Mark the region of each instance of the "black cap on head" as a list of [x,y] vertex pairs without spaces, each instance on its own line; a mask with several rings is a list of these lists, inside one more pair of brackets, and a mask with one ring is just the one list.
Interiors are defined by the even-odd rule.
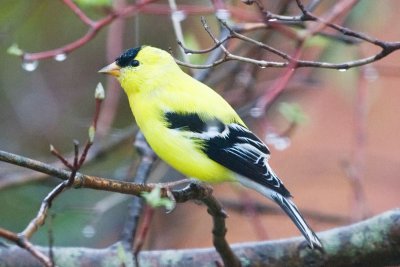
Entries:
[[132,48],[127,50],[117,58],[116,59],[115,61],[118,66],[123,67],[130,66],[137,55],[142,48],[141,45],[140,47]]

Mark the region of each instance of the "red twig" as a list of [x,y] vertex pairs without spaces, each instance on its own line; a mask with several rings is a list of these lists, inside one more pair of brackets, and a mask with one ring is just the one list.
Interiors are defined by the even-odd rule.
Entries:
[[[201,15],[214,14],[217,7],[219,9],[224,9],[228,10],[231,15],[238,20],[243,20],[255,22],[259,22],[263,21],[259,17],[256,12],[247,10],[239,6],[239,7],[234,6],[230,5],[226,5],[223,1],[219,0],[215,0],[212,2],[216,3],[212,6],[196,5],[191,5],[179,4],[179,10],[183,11],[187,15]],[[151,4],[153,5],[148,5],[142,8],[141,12],[145,14],[162,15],[170,15],[172,11],[168,5],[162,4]]]
[[[30,239],[40,226],[44,224],[47,217],[49,208],[51,207],[52,203],[56,197],[60,195],[63,191],[69,188],[73,185],[77,172],[82,165],[86,157],[86,155],[93,142],[95,127],[93,126],[93,133],[89,133],[89,140],[86,145],[80,158],[79,157],[79,145],[78,141],[74,140],[74,158],[72,164],[67,161],[53,146],[50,147],[51,153],[55,155],[62,161],[65,166],[71,170],[67,180],[64,181],[55,187],[44,199],[36,216],[30,222],[24,230],[18,235],[22,240],[26,240]],[[98,117],[98,113],[100,112],[101,103],[104,97],[104,91],[103,93],[102,88],[99,84],[95,95],[96,103],[96,107],[92,125],[96,125]],[[33,247],[29,250],[30,247],[28,245],[27,250],[31,251],[35,252]],[[51,264],[48,266],[52,266],[52,262]]]
[[[108,76],[106,82],[107,94],[107,98],[105,98],[104,103],[99,119],[99,128],[97,132],[100,139],[108,133],[111,127],[118,109],[120,98],[122,91],[118,83],[114,77]],[[115,20],[110,26],[107,31],[106,48],[106,58],[107,62],[114,61],[116,56],[120,54],[124,47],[125,24],[126,24],[125,20]],[[117,1],[113,1],[113,9],[122,9],[126,4],[126,0],[119,0]],[[135,32],[135,36],[138,36],[139,32]],[[140,30],[137,26],[134,30]],[[136,43],[140,40],[135,40]]]
[[73,165],[73,169],[78,169],[78,165],[79,153],[79,141],[75,140],[73,141],[74,147],[74,156]]
[[21,237],[19,245],[26,250],[33,256],[39,260],[43,265],[47,267],[51,267],[54,266],[53,263],[50,258],[37,249],[36,250],[35,246],[26,239]]
[[[271,87],[271,89],[267,91],[257,103],[255,107],[258,112],[254,112],[253,114],[262,115],[269,104],[275,100],[284,89],[289,81],[293,75],[299,60],[302,54],[302,48],[305,41],[309,38],[321,31],[330,24],[329,23],[334,20],[339,16],[350,9],[357,1],[355,0],[343,0],[338,4],[334,6],[333,10],[325,15],[324,19],[318,19],[319,22],[308,29],[305,35],[297,37],[301,37],[298,42],[294,55],[290,57],[289,65],[285,70],[281,77],[277,79]],[[300,0],[296,0],[299,7],[303,11],[304,16],[308,16],[309,12],[305,8]]]
[[303,13],[303,19],[307,20],[308,19],[314,20],[320,23],[315,24],[308,28],[308,36],[312,36],[319,32],[321,32],[324,28],[329,27],[336,28],[334,29],[339,30],[344,27],[336,25],[331,22],[335,21],[339,17],[351,10],[360,0],[343,0],[336,3],[331,10],[324,15],[323,18],[319,18],[312,15],[304,6],[300,0],[296,0],[298,6]]
[[[140,252],[143,246],[149,230],[150,229],[150,225],[154,215],[154,208],[150,207],[146,205],[145,207],[142,225],[142,229],[139,234],[136,240],[136,245],[134,251],[134,255],[136,262],[137,263],[138,263],[138,255]],[[140,265],[136,264],[136,267]]]
[[300,57],[302,53],[302,46],[303,42],[300,42],[296,49],[294,54],[292,58],[294,59],[284,71],[281,77],[276,80],[272,85],[270,89],[266,91],[259,101],[255,104],[255,109],[260,112],[253,113],[261,116],[265,111],[265,110],[269,105],[271,103],[280,95],[285,88],[295,72],[297,61]]
[[28,61],[35,61],[44,59],[48,58],[52,58],[60,54],[67,54],[76,49],[84,45],[94,38],[101,29],[109,24],[117,18],[124,17],[134,14],[146,5],[147,5],[158,0],[153,0],[141,1],[136,4],[127,6],[119,10],[113,11],[108,15],[102,19],[95,21],[90,20],[74,3],[68,0],[63,0],[69,8],[86,24],[90,26],[86,34],[82,37],[70,43],[58,48],[51,50],[41,52],[33,53],[24,53],[22,56],[23,60]]
[[72,0],[63,0],[64,4],[66,5],[77,15],[80,20],[86,24],[91,27],[94,27],[96,22],[89,18]]
[[222,0],[213,0],[211,1],[214,7],[214,13],[217,10],[226,9],[226,6],[224,1]]
[[50,145],[50,152],[60,160],[65,166],[71,170],[75,167],[69,163],[67,159],[65,159],[53,145]]
[[[24,53],[22,56],[23,60],[28,61],[36,61],[54,57],[60,54],[67,54],[81,47],[93,39],[101,29],[108,25],[118,18],[122,18],[130,16],[141,10],[143,13],[171,15],[171,9],[166,5],[148,5],[157,1],[157,0],[140,1],[136,4],[125,6],[110,12],[107,16],[99,20],[95,21],[91,19],[71,0],[63,0],[64,4],[70,8],[84,24],[88,25],[89,28],[86,34],[80,38],[72,42],[61,47],[45,51],[33,53]],[[183,11],[187,14],[211,14],[215,12],[214,7],[194,5],[181,5],[179,9]],[[243,10],[235,7],[229,7],[230,12],[231,12],[237,16],[244,16]],[[248,11],[247,17],[252,18],[256,17]]]

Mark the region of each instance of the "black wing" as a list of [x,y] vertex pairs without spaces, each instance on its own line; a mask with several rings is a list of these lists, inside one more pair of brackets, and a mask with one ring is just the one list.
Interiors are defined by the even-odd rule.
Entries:
[[208,157],[229,169],[249,179],[275,191],[281,194],[285,197],[291,197],[290,193],[284,186],[281,181],[269,166],[267,162],[270,152],[266,145],[248,129],[243,125],[234,121],[226,125],[216,118],[210,119],[204,119],[195,113],[178,113],[166,112],[164,117],[168,124],[168,128],[191,132],[190,138],[194,139],[202,144],[202,150]]

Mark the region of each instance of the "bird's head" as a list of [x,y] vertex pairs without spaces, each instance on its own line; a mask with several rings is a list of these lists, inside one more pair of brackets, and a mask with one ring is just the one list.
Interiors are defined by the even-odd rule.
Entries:
[[168,75],[168,72],[177,68],[179,69],[172,56],[167,52],[163,50],[149,46],[140,46],[140,47],[128,49],[124,52],[112,63],[99,70],[99,72],[115,76],[127,93],[134,92],[143,88],[148,88],[148,86],[142,86],[146,83],[158,80],[159,75]]

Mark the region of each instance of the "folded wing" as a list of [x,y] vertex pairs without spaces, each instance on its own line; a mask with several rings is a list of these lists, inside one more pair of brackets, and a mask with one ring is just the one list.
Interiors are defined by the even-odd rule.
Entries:
[[290,194],[281,181],[269,166],[267,162],[270,154],[269,150],[265,144],[246,127],[233,119],[227,124],[216,118],[202,118],[198,113],[179,113],[165,112],[164,117],[168,124],[168,128],[183,131],[187,137],[192,139],[196,142],[201,142],[201,149],[209,158],[217,162],[227,168],[237,173],[286,197],[290,197]]

